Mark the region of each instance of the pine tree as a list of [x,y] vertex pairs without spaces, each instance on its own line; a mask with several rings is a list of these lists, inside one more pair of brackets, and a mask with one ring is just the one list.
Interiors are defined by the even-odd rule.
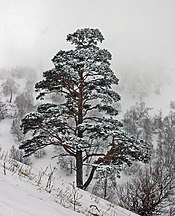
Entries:
[[[60,95],[61,100],[56,103],[46,103],[38,106],[36,112],[29,114],[23,118],[21,127],[24,134],[33,131],[33,136],[22,143],[19,149],[24,149],[27,157],[28,156],[40,149],[50,145],[60,146],[70,155],[75,157],[76,165],[76,183],[77,187],[84,189],[89,185],[97,168],[102,165],[115,165],[120,167],[124,164],[132,165],[132,161],[139,160],[146,161],[149,157],[149,147],[144,141],[138,141],[133,137],[127,137],[121,129],[122,125],[116,118],[118,111],[115,107],[115,103],[121,99],[118,93],[114,91],[112,87],[118,85],[118,79],[110,68],[111,54],[105,49],[100,49],[97,45],[98,42],[102,42],[104,39],[101,33],[98,29],[92,29],[87,28],[78,30],[74,33],[67,36],[67,41],[75,45],[75,49],[66,51],[59,51],[52,60],[54,68],[43,73],[44,79],[35,85],[36,89],[39,93],[37,99],[43,99],[48,94],[56,93]],[[86,181],[83,180],[83,165],[92,157],[94,162],[91,165],[91,169]]]

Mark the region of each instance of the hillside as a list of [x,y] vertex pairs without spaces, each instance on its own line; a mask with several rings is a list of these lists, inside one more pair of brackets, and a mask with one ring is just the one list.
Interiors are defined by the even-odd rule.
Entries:
[[[57,182],[58,187],[56,188],[48,186],[48,178],[45,176],[43,177],[41,182],[39,183],[40,175],[42,173],[37,173],[37,170],[33,170],[28,166],[26,166],[14,160],[5,158],[5,161],[0,159],[0,195],[0,216],[36,216],[40,215],[45,216],[53,215],[52,216],[84,215],[89,216],[93,215],[100,216],[106,215],[104,216],[136,216],[136,214],[130,212],[124,209],[91,194],[85,191],[82,191],[76,188],[71,184],[65,184],[63,178],[59,178]],[[4,162],[6,167],[4,170]],[[3,156],[1,153],[1,159]],[[51,184],[54,182],[50,182]]]
[[[93,215],[104,216],[136,216],[136,214],[130,212],[120,207],[87,192],[78,189],[74,187],[72,178],[69,178],[62,173],[58,177],[58,173],[51,174],[53,170],[49,168],[46,173],[43,168],[50,165],[48,164],[49,158],[43,159],[40,162],[36,160],[31,167],[16,161],[8,158],[7,153],[11,147],[15,143],[10,133],[11,119],[6,119],[0,122],[0,145],[2,149],[0,153],[0,203],[0,216],[36,216],[40,215],[45,216],[64,216],[84,215],[89,216]],[[4,161],[6,169],[5,168],[6,175],[4,175]],[[75,211],[80,212],[82,213],[76,213]]]
[[0,177],[0,215],[3,216],[36,216],[40,215],[45,216],[50,216],[48,215],[56,216],[60,215],[61,216],[65,216],[72,215],[70,216],[82,215],[77,213],[63,207],[55,202],[50,195],[50,194],[45,191],[41,190],[40,190],[30,183],[23,179],[21,179],[17,176],[9,172],[8,171],[6,176],[2,174],[2,170],[1,168]]

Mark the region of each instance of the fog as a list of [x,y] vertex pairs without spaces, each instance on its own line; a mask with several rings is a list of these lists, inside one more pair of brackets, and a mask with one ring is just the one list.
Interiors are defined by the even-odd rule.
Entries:
[[140,97],[144,97],[147,102],[150,106],[164,107],[168,108],[170,100],[175,100],[174,92],[175,76],[175,63],[174,59],[175,53],[175,0],[169,0],[96,0],[19,0],[0,0],[1,5],[0,8],[0,68],[10,68],[19,66],[26,67],[32,67],[39,71],[44,71],[52,67],[51,58],[61,49],[72,49],[73,47],[65,41],[66,35],[73,32],[79,28],[89,27],[99,29],[105,37],[104,43],[100,46],[109,50],[113,54],[112,67],[120,81],[118,89],[123,99],[124,107],[127,107]]

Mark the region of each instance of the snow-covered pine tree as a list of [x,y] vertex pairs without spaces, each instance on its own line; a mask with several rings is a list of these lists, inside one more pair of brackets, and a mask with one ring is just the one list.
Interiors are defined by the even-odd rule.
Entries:
[[[76,183],[77,187],[84,189],[89,185],[98,166],[103,165],[115,165],[120,167],[124,164],[132,165],[132,161],[139,160],[146,161],[149,157],[149,147],[144,141],[137,141],[134,137],[130,138],[125,135],[121,130],[122,124],[116,118],[118,111],[113,105],[120,100],[120,96],[111,88],[118,84],[118,79],[110,68],[111,54],[105,49],[100,49],[97,45],[98,42],[102,42],[104,39],[101,33],[98,29],[92,29],[86,28],[84,29],[78,29],[75,33],[67,35],[67,40],[75,45],[75,49],[67,51],[59,51],[52,60],[54,68],[43,73],[44,79],[36,84],[36,91],[39,91],[38,99],[44,99],[45,94],[51,94],[56,92],[62,98],[62,102],[54,103],[46,103],[38,106],[37,111],[29,114],[23,118],[21,127],[24,133],[33,132],[33,136],[22,143],[19,149],[24,149],[27,157],[28,156],[40,149],[50,145],[60,146],[70,155],[75,157],[76,165]],[[83,166],[90,158],[93,158],[92,166],[88,177],[86,181],[83,180]]]

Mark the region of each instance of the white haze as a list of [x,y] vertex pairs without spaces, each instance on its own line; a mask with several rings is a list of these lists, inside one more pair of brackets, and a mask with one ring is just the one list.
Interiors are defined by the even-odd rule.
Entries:
[[113,54],[112,67],[120,80],[119,91],[122,91],[124,104],[134,102],[135,93],[139,92],[144,97],[152,95],[147,101],[151,105],[155,101],[154,96],[158,96],[159,103],[160,107],[168,104],[170,100],[175,100],[174,91],[173,87],[175,82],[175,63],[174,59],[175,53],[175,44],[174,40],[175,36],[175,0],[122,0],[61,0],[0,0],[1,5],[0,8],[0,67],[9,67],[24,66],[33,67],[39,71],[43,71],[52,67],[51,58],[61,49],[71,49],[72,47],[65,40],[67,34],[72,32],[79,28],[87,27],[100,29],[105,38],[104,43],[100,46],[109,50]]

